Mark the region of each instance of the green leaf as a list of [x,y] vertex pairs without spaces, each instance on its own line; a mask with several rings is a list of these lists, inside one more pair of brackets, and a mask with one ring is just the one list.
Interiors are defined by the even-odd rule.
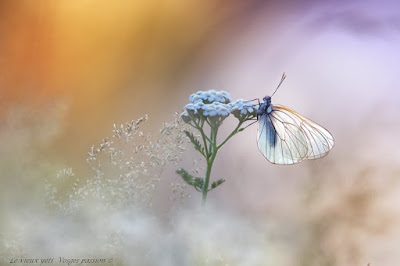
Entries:
[[205,155],[204,149],[197,138],[194,135],[194,134],[186,130],[184,130],[184,132],[193,144],[195,149],[197,150],[204,155]]
[[193,186],[193,183],[194,177],[188,173],[185,169],[181,168],[177,170],[176,169],[176,173],[181,176],[184,181],[188,184]]
[[194,185],[192,186],[202,189],[204,184],[204,179],[199,177],[195,177],[193,181],[193,182]]
[[211,185],[211,189],[210,190],[215,188],[219,186],[220,185],[226,181],[224,179],[220,179],[216,181],[214,181]]
[[195,177],[188,173],[185,169],[181,168],[177,170],[176,169],[176,173],[181,176],[184,181],[189,185],[194,187],[196,190],[200,192],[202,190],[204,183],[204,179],[199,177]]

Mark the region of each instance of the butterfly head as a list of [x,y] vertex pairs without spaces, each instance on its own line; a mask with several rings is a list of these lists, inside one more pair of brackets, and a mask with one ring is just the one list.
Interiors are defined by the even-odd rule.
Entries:
[[262,99],[265,101],[263,102],[268,104],[266,105],[270,105],[271,103],[271,97],[270,96],[266,96]]

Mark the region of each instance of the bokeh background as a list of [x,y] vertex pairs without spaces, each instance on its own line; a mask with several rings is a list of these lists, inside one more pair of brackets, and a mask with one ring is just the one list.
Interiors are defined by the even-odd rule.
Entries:
[[[148,247],[155,245],[165,236],[172,238],[164,243],[172,250],[155,250],[159,258],[169,257],[163,265],[185,265],[191,260],[184,256],[178,262],[164,253],[183,249],[179,241],[194,225],[200,228],[191,238],[194,252],[199,246],[208,256],[196,258],[197,265],[340,265],[398,265],[400,261],[399,200],[400,150],[399,129],[400,79],[400,4],[396,1],[255,1],[184,1],[180,0],[160,1],[44,1],[0,1],[0,147],[1,213],[0,226],[3,247],[18,246],[13,252],[1,254],[8,258],[13,254],[40,254],[41,245],[51,240],[37,236],[25,240],[24,235],[36,230],[29,218],[43,225],[43,235],[49,226],[59,222],[41,214],[43,180],[52,181],[60,169],[71,167],[81,180],[88,179],[87,151],[111,134],[113,125],[137,119],[145,114],[149,115],[147,131],[156,136],[163,122],[172,121],[174,112],[181,112],[190,94],[200,90],[214,89],[228,91],[234,99],[258,99],[272,92],[284,71],[288,77],[272,101],[285,105],[323,125],[334,135],[336,143],[331,153],[323,159],[286,167],[270,165],[258,151],[256,144],[256,124],[231,140],[221,152],[215,164],[214,175],[226,178],[227,182],[209,195],[209,221],[191,210],[200,203],[200,195],[188,189],[192,196],[184,203],[183,212],[171,214],[177,221],[171,234],[145,215],[139,223],[144,240],[147,233],[161,230],[160,236],[148,238]],[[67,223],[50,242],[59,244],[63,229],[80,232],[79,224]],[[227,133],[234,124],[234,120],[225,122],[223,133]],[[76,246],[84,246],[93,239],[83,237]],[[62,245],[55,253],[66,257],[67,249]],[[154,260],[145,265],[162,265],[160,261]],[[167,197],[166,192],[158,195],[160,201]],[[224,238],[224,232],[231,232],[232,238]],[[189,158],[197,157],[188,149]],[[212,241],[222,235],[217,245]],[[18,238],[6,234],[12,231]]]

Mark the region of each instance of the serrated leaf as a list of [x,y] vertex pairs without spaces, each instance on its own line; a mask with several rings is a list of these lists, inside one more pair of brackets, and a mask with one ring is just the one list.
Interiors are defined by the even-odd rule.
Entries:
[[203,188],[204,182],[203,178],[196,177],[195,179],[194,177],[194,182],[193,182],[195,187],[202,188]]
[[196,190],[200,192],[202,190],[204,183],[204,179],[199,177],[195,177],[188,173],[185,169],[181,168],[177,170],[176,169],[176,173],[180,175],[185,182],[189,185],[194,187]]
[[220,179],[216,181],[214,181],[211,185],[211,189],[213,189],[217,187],[226,181],[224,179]]
[[186,130],[184,130],[184,132],[194,146],[194,148],[204,155],[205,155],[205,153],[204,149],[197,138],[196,138],[194,134]]
[[193,183],[194,177],[188,173],[185,169],[181,168],[175,171],[177,172],[175,173],[179,174],[186,183],[193,186]]

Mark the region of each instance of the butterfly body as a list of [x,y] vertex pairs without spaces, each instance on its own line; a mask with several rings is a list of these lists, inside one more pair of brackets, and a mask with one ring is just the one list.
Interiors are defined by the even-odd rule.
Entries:
[[261,102],[257,112],[257,117],[266,113],[268,113],[267,114],[272,112],[271,96],[267,96],[263,98],[264,102],[262,104]]
[[260,105],[257,111],[257,120],[262,119],[260,118],[265,119],[264,123],[266,123],[268,128],[267,135],[267,145],[272,146],[270,147],[275,146],[276,142],[276,132],[274,128],[272,127],[272,123],[268,115],[268,114],[272,112],[271,96],[267,96],[263,98],[264,102],[260,104]]
[[286,165],[295,164],[307,159],[315,159],[323,157],[328,154],[329,150],[333,147],[334,143],[333,137],[326,129],[307,118],[288,108],[280,105],[272,105],[271,96],[266,96],[260,104],[257,113],[258,124],[259,122],[257,141],[259,150],[270,163]]

